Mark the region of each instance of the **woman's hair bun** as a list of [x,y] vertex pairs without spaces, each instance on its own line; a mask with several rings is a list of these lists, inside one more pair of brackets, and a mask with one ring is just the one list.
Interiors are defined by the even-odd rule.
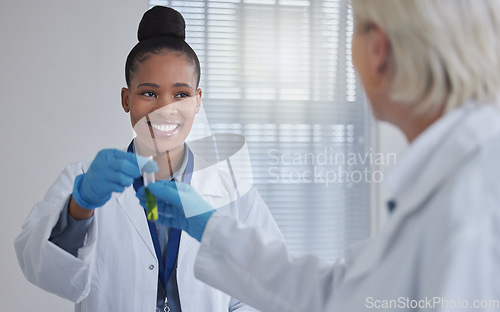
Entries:
[[185,39],[185,23],[184,19],[180,13],[172,8],[161,6],[155,6],[144,13],[138,28],[138,40],[141,41],[152,37],[165,36],[169,36],[176,37],[183,40]]

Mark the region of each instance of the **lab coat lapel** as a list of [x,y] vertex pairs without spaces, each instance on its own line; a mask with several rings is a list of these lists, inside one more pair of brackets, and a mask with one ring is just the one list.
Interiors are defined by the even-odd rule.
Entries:
[[413,179],[413,183],[406,188],[402,189],[395,197],[398,207],[396,210],[401,210],[401,214],[408,213],[417,208],[444,184],[451,176],[457,172],[470,161],[471,157],[490,139],[500,133],[500,125],[498,121],[500,110],[492,106],[475,107],[467,112],[467,117],[457,123],[447,137],[444,137],[442,143],[435,149],[425,165]]
[[395,195],[397,206],[389,223],[367,244],[362,248],[358,248],[347,251],[356,253],[355,262],[345,264],[351,267],[347,270],[346,279],[352,280],[360,277],[374,269],[387,254],[398,238],[398,233],[403,230],[401,228],[412,215],[425,205],[424,204],[454,173],[459,171],[484,144],[489,139],[500,134],[499,111],[496,107],[481,107],[470,111],[466,117],[458,123],[454,125],[454,129],[448,137],[444,137],[442,142],[432,154],[427,163],[418,171],[418,175],[414,177],[413,183]]
[[144,242],[148,247],[153,256],[156,258],[156,254],[149,230],[145,215],[144,210],[135,194],[133,187],[129,187],[122,193],[116,198],[120,206],[125,212]]
[[[195,163],[193,175],[190,184],[203,198],[208,203],[214,207],[214,199],[215,199],[229,195],[225,189],[218,172],[217,168],[214,166],[207,166],[205,162],[194,154]],[[196,240],[191,238],[187,233],[183,232],[181,236],[181,240],[178,258],[179,263],[187,251],[192,248],[198,248],[199,244]]]
[[[181,240],[179,253],[177,263],[178,266],[176,271],[179,297],[182,311],[223,311],[222,307],[219,306],[222,300],[218,291],[195,278],[193,269],[197,253],[200,246],[199,242],[184,232],[181,234]],[[227,305],[224,307],[227,312]]]

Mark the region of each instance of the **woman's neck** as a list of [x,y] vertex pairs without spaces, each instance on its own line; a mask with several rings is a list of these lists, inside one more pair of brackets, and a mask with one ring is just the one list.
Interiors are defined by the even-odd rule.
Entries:
[[176,148],[165,152],[158,155],[154,158],[157,163],[159,167],[159,171],[155,175],[157,180],[162,180],[170,178],[171,176],[181,168],[183,162],[184,156],[184,145]]
[[185,144],[183,144],[167,151],[158,153],[154,152],[150,152],[144,151],[144,147],[137,143],[136,148],[140,155],[151,155],[158,165],[159,171],[155,175],[156,180],[162,180],[170,178],[173,174],[181,168],[183,162],[184,156]]
[[435,122],[442,117],[442,112],[425,116],[413,116],[409,117],[406,121],[401,122],[397,125],[403,132],[407,138],[408,142],[411,143],[421,134]]
[[433,112],[429,112],[422,114],[418,114],[414,112],[411,105],[405,105],[400,103],[386,102],[386,112],[390,112],[390,114],[386,114],[382,120],[389,122],[401,130],[404,134],[410,144],[421,134],[436,121],[442,117],[444,113],[443,109]]

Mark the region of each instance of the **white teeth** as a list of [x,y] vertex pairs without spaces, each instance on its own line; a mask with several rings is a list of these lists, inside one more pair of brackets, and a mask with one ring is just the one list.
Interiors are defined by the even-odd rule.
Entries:
[[167,124],[152,124],[152,127],[157,130],[160,131],[164,132],[168,132],[173,130],[177,128],[178,126],[179,125]]

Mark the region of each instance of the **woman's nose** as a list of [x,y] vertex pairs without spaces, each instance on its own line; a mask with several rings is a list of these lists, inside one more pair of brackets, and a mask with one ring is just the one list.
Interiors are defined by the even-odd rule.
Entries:
[[172,99],[159,99],[155,105],[155,109],[153,113],[166,116],[166,115],[170,115],[178,113],[177,112],[177,108],[176,101]]

